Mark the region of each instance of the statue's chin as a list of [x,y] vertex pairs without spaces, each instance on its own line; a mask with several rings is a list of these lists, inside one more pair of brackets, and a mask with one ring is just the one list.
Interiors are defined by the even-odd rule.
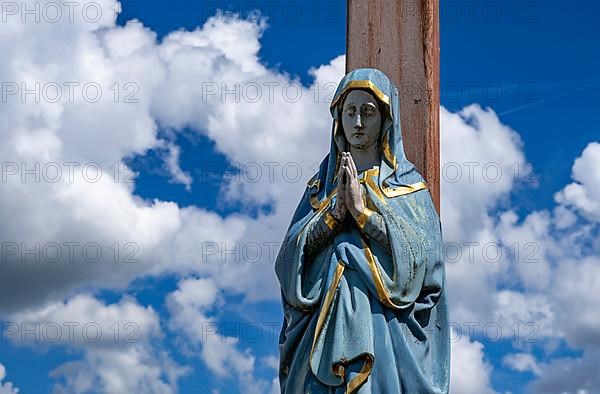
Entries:
[[362,140],[358,140],[360,141],[354,141],[351,143],[350,144],[352,148],[359,150],[366,150],[370,148],[373,144],[368,141]]

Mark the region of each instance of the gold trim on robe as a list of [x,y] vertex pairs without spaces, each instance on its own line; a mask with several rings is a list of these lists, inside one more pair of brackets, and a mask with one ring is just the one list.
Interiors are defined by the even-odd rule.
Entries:
[[345,266],[341,260],[339,260],[330,286],[327,291],[323,304],[323,308],[321,309],[319,313],[315,330],[315,334],[313,340],[309,361],[312,360],[314,349],[323,328],[323,326],[328,315],[336,293],[337,288],[341,279]]
[[391,167],[395,170],[397,166],[397,161],[396,157],[393,153],[389,142],[389,132],[390,131],[386,132],[382,141],[382,146],[383,154],[385,159],[391,166]]
[[346,389],[346,394],[351,394],[355,392],[367,380],[371,373],[374,362],[374,357],[370,354],[366,354],[366,359],[364,364],[357,376],[348,382]]
[[[402,307],[394,303],[391,298],[388,294],[382,279],[381,274],[378,268],[373,255],[368,244],[367,244],[364,239],[362,240],[365,254],[369,268],[371,272],[374,283],[379,300],[387,306],[391,308],[398,309],[402,309]],[[394,278],[396,274],[394,271]]]
[[427,189],[427,185],[423,182],[419,182],[409,185],[405,185],[395,188],[383,188],[383,193],[386,197],[391,198],[413,193],[425,189]]

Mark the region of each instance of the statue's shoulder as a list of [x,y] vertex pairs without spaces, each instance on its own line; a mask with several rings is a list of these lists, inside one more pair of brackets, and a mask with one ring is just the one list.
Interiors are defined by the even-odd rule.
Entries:
[[322,206],[322,200],[324,199],[323,192],[324,187],[327,180],[327,174],[329,153],[322,161],[317,172],[311,177],[307,183],[306,194],[308,197],[313,210],[318,209]]
[[325,181],[327,174],[327,170],[329,159],[329,152],[325,157],[320,163],[318,171],[311,177],[307,183],[307,190],[309,190],[311,194],[315,194],[319,192],[322,186]]

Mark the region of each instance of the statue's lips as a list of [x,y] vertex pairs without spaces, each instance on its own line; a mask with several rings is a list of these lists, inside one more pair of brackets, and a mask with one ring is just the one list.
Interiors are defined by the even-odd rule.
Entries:
[[355,138],[359,138],[365,135],[365,133],[361,132],[356,132],[351,135]]

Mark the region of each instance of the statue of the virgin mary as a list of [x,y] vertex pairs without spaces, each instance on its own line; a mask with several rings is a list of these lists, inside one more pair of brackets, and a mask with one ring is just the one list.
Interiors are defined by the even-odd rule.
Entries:
[[440,221],[423,178],[405,157],[401,134],[398,90],[384,73],[375,69],[358,69],[347,74],[339,84],[330,108],[333,120],[330,152],[321,164],[319,172],[311,179],[293,217],[276,261],[276,272],[281,286],[284,320],[280,338],[280,364],[279,377],[282,394],[317,393],[447,393],[449,386],[450,353]]

